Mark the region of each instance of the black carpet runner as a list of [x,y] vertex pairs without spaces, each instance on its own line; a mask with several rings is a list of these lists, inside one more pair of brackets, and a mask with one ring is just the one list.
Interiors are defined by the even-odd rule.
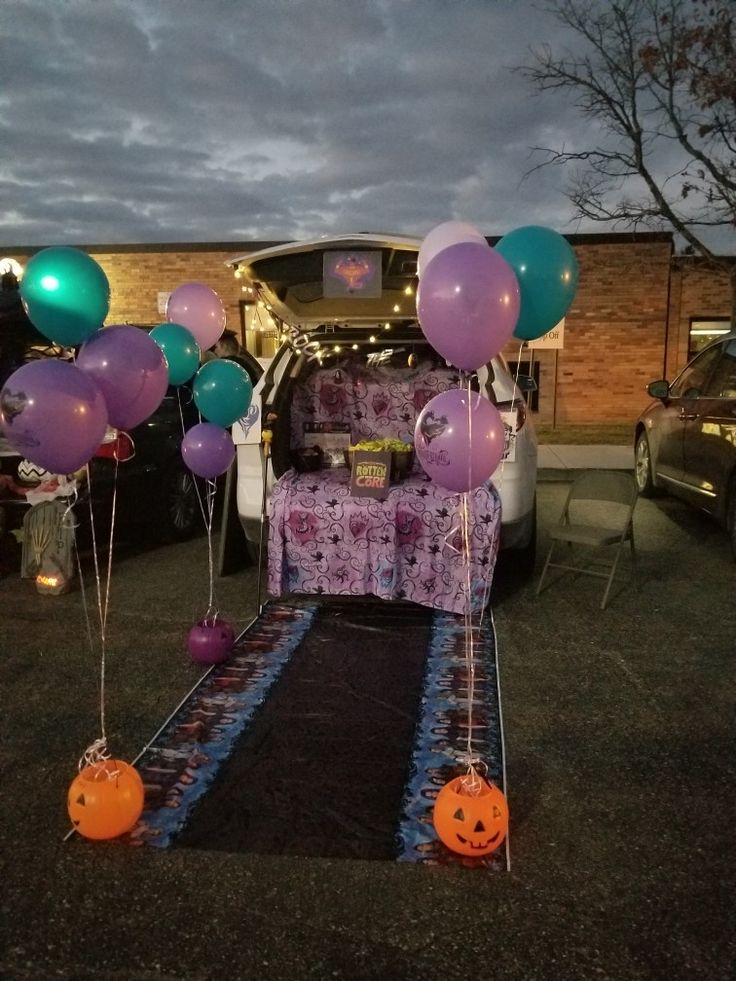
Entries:
[[272,693],[178,839],[179,845],[221,850],[390,860],[395,854],[394,838],[410,757],[432,618],[431,611],[417,606],[383,609],[379,616],[373,604],[336,605],[320,606],[312,627],[288,663]]
[[[480,859],[459,859],[438,842],[431,825],[432,803],[440,786],[462,770],[461,759],[466,748],[468,691],[465,635],[462,618],[416,605],[339,599],[305,603],[270,603],[237,643],[231,657],[208,674],[135,762],[146,787],[146,806],[140,821],[128,838],[130,843],[266,854],[394,860],[435,864],[460,864],[495,869],[507,867],[508,850]],[[476,658],[473,719],[477,753],[490,764],[489,776],[504,790],[503,750],[493,620],[487,617],[484,627],[473,635]]]

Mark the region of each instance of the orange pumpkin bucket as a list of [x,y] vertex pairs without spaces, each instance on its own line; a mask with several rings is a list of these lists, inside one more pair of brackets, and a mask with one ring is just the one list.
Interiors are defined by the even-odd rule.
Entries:
[[462,855],[477,857],[492,853],[503,843],[508,831],[509,812],[505,796],[495,784],[489,783],[476,774],[455,777],[441,789],[435,802],[433,813],[433,821],[438,837],[449,849]]
[[142,813],[144,801],[144,790],[142,780],[134,767],[120,760],[109,759],[86,766],[72,782],[68,791],[67,804],[69,816],[76,831],[85,837],[97,840],[104,840],[117,837],[132,829]]

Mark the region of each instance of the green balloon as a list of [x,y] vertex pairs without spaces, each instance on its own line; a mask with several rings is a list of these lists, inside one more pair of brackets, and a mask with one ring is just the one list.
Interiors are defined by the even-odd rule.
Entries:
[[514,269],[520,288],[520,314],[512,336],[524,340],[534,340],[551,330],[565,315],[574,298],[578,283],[578,264],[573,250],[565,238],[553,230],[545,227],[529,225],[518,228],[505,235],[494,248]]
[[247,413],[252,397],[252,383],[247,371],[234,361],[224,358],[207,361],[199,370],[194,378],[193,389],[194,401],[201,414],[208,421],[226,428]]
[[150,336],[160,348],[167,362],[169,383],[173,385],[180,385],[189,380],[197,371],[200,361],[200,346],[190,331],[182,325],[172,322],[167,322],[159,325],[150,331]]
[[69,247],[51,247],[39,251],[28,262],[20,287],[20,295],[28,317],[37,329],[52,341],[65,347],[81,344],[101,327],[109,311],[110,289],[107,277],[97,262],[81,250]]

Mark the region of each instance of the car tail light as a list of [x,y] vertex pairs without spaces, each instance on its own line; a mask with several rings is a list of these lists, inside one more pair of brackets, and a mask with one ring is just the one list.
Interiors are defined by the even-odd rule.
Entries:
[[496,407],[500,413],[515,411],[516,415],[516,432],[520,431],[526,422],[528,409],[525,399],[522,395],[517,395],[514,399],[496,402]]
[[119,431],[115,429],[109,429],[105,436],[101,445],[94,455],[97,458],[103,458],[116,460],[119,462],[124,462],[132,458],[134,454],[134,448],[132,439],[127,433]]

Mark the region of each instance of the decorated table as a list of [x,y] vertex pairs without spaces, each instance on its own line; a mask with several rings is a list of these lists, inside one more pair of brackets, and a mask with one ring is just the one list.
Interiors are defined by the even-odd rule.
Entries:
[[350,472],[345,466],[310,474],[288,470],[275,484],[270,504],[268,579],[268,591],[276,596],[291,592],[336,595],[371,594],[384,599],[406,600],[455,613],[465,613],[468,587],[473,611],[480,609],[488,597],[498,546],[500,527],[500,497],[490,481],[468,493],[469,569],[463,550],[463,495],[440,488],[419,469],[392,485],[385,500],[350,495]]

